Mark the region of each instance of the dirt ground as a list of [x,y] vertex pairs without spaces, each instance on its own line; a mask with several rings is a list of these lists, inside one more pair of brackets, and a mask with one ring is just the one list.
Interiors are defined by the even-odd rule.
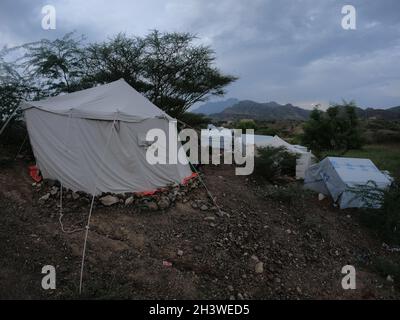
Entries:
[[[84,232],[64,233],[60,228],[58,210],[53,204],[39,204],[39,195],[32,186],[32,181],[28,174],[28,162],[19,159],[13,165],[0,167],[0,299],[77,299],[81,298],[180,299],[399,299],[399,290],[392,281],[374,271],[370,265],[374,257],[383,256],[389,259],[400,253],[391,253],[382,247],[382,242],[375,238],[357,222],[357,211],[335,209],[329,199],[318,201],[316,195],[300,192],[290,201],[280,201],[265,194],[268,188],[243,176],[235,176],[231,166],[208,166],[204,168],[204,179],[224,213],[194,208],[196,200],[208,201],[203,187],[193,190],[173,207],[165,211],[138,212],[120,205],[113,207],[96,207],[92,219],[85,267],[83,295],[78,294],[80,268]],[[84,227],[88,212],[89,203],[79,200],[65,205],[64,227],[68,230]],[[354,265],[357,272],[357,290],[343,290],[341,286],[341,269],[346,264]],[[43,290],[41,286],[43,265],[56,266],[57,286],[55,290]],[[164,266],[163,261],[171,262],[172,266]]]

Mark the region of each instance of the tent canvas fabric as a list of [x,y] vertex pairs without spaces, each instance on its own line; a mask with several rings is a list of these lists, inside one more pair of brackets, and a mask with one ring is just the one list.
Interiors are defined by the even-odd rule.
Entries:
[[122,79],[92,88],[71,93],[48,98],[43,100],[37,101],[22,102],[21,106],[24,110],[34,108],[60,115],[71,116],[74,118],[78,118],[98,120],[118,120],[128,122],[138,122],[155,117],[173,119],[152,103],[145,97],[138,92]]
[[[369,159],[332,157],[327,157],[320,162],[309,167],[306,172],[304,183],[305,188],[310,189],[328,196],[331,196],[335,202],[338,202],[340,208],[363,207],[367,206],[367,202],[351,190],[362,185],[368,185],[376,184],[377,187],[383,189],[387,187],[391,184],[391,180],[375,166],[373,162]],[[380,206],[377,203],[373,206]]]
[[[146,152],[148,144],[144,141],[147,131],[155,127],[164,131],[169,145],[168,128],[170,117],[130,86],[123,79],[108,84],[40,101],[22,103],[30,139],[37,165],[41,171],[43,178],[59,180],[64,186],[74,191],[83,191],[89,194],[139,192],[157,189],[172,183],[180,183],[192,173],[189,165],[179,164],[149,164],[146,159]],[[176,140],[178,149],[181,144]]]

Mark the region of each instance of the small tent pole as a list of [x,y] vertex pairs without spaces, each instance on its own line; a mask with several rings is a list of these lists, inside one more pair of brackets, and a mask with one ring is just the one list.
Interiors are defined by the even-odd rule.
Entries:
[[22,150],[23,146],[24,146],[26,141],[28,137],[28,134],[26,134],[24,139],[18,150],[18,151],[14,159],[15,160],[17,159]]
[[220,214],[223,214],[222,210],[220,208],[215,199],[209,190],[201,176],[198,170],[192,165],[193,168],[197,174],[201,183],[202,183],[209,197],[217,209]]
[[[221,215],[223,213],[219,206],[218,205],[215,199],[209,190],[201,176],[199,172],[192,163],[192,166],[194,170],[197,174],[199,178],[200,181],[204,187],[207,193],[207,194],[215,206],[218,210]],[[182,121],[177,119],[178,122],[194,130],[199,132],[200,131],[200,135],[201,135],[201,131],[200,130],[194,128]]]
[[9,117],[6,121],[5,123],[0,130],[0,137],[1,135],[4,131],[10,122],[13,117],[15,116],[17,112],[20,108],[20,107],[19,105]]

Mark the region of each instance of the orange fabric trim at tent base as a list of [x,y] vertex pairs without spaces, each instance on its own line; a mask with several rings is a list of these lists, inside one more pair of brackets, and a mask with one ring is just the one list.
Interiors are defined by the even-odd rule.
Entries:
[[42,178],[40,174],[40,172],[37,166],[36,165],[33,165],[29,166],[29,173],[33,180],[38,183],[39,182],[43,179]]
[[[31,177],[37,183],[43,180],[40,174],[40,171],[36,165],[33,165],[29,166],[29,173]],[[158,189],[140,192],[135,192],[134,194],[138,196],[148,196],[153,195],[158,192],[162,192],[168,190],[165,188],[162,188]],[[186,185],[190,182],[189,181],[197,177],[199,175],[196,173],[192,173],[191,175],[183,179],[181,183],[182,185]]]
[[189,181],[197,177],[198,175],[199,174],[194,172],[189,176],[187,177],[182,180],[182,185],[186,185]]
[[[158,192],[162,192],[168,190],[165,188],[161,188],[159,189],[146,191],[140,192],[135,192],[134,194],[138,196],[148,196],[153,195]],[[199,175],[196,173],[192,173],[191,175],[183,179],[181,183],[183,185],[187,185],[189,181],[197,177]]]

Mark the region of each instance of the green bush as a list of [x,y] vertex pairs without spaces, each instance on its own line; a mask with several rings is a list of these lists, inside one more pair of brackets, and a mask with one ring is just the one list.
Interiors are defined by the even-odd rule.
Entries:
[[[385,189],[381,189],[374,186],[360,188],[356,195],[361,197],[369,203],[369,207],[361,214],[361,221],[375,232],[386,242],[391,244],[400,245],[400,185],[399,180],[395,180],[389,188]],[[374,209],[372,203],[377,201],[382,206],[378,209]]]
[[264,147],[260,148],[257,148],[257,155],[255,158],[254,175],[257,177],[261,177],[269,181],[273,181],[282,176],[295,176],[296,161],[298,156],[287,151],[287,149],[283,147],[273,148],[275,147]]
[[257,130],[257,125],[255,121],[251,119],[243,119],[241,120],[235,124],[235,128],[238,129],[242,129],[244,132],[247,129],[252,129]]
[[365,142],[362,136],[360,123],[357,116],[356,107],[353,101],[349,103],[345,102],[341,105],[334,105],[327,109],[326,113],[322,112],[321,110],[315,109],[311,112],[309,120],[303,126],[304,133],[302,137],[302,143],[312,150],[316,152],[328,150],[342,150],[357,149],[361,147]]

